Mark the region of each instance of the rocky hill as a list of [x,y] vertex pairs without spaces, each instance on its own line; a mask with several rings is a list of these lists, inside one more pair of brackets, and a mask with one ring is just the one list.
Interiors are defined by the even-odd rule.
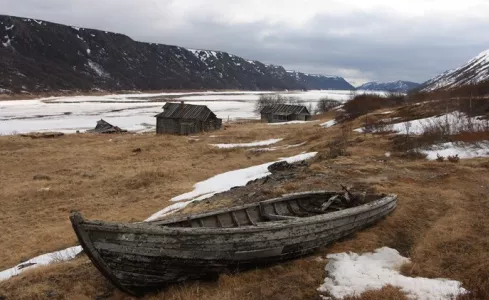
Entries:
[[486,50],[475,57],[460,67],[452,70],[449,70],[424,83],[421,90],[424,91],[432,91],[440,89],[450,89],[466,85],[479,83],[483,81],[489,80],[489,50]]
[[369,82],[357,87],[357,90],[380,91],[387,91],[392,92],[405,93],[411,90],[420,86],[420,84],[414,82],[406,81],[398,80],[400,81],[384,82]]
[[348,90],[352,90],[355,88],[343,78],[338,76],[334,76],[314,74],[309,74],[295,71],[291,70],[286,71],[308,89],[315,89],[319,86],[323,87],[322,89]]
[[97,30],[80,28],[31,19],[6,16],[0,16],[0,92],[31,92],[112,90],[205,89],[279,90],[290,89],[347,89],[351,87],[342,77],[311,76],[298,72],[291,74],[280,66],[266,65],[258,61],[251,61],[225,52],[187,49],[181,47],[150,43],[137,42],[125,35]]

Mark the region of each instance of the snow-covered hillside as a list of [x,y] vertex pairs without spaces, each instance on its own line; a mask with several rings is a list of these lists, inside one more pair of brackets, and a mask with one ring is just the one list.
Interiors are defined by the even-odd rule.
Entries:
[[414,82],[398,80],[399,81],[385,82],[369,82],[362,85],[356,88],[357,90],[378,91],[385,91],[405,93],[412,89],[417,88],[420,84]]
[[221,51],[187,49],[182,47],[134,41],[128,36],[104,31],[67,26],[39,20],[0,15],[0,93],[89,91],[108,90],[112,91],[131,90],[196,89],[282,90],[327,89],[349,89],[349,85],[343,78],[315,77],[307,76],[299,78],[289,73],[281,66],[263,64],[259,61],[249,60]]
[[489,79],[489,50],[486,50],[475,57],[460,67],[452,70],[449,70],[437,76],[423,84],[423,91],[431,91],[443,88],[452,88],[470,84],[475,84]]

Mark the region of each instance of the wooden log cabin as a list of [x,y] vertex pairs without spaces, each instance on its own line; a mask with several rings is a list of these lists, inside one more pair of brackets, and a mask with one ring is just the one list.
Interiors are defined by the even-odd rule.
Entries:
[[163,107],[164,111],[154,117],[156,117],[156,134],[163,134],[167,133],[184,135],[193,134],[205,131],[211,131],[220,129],[222,126],[222,119],[218,118],[206,105],[196,105],[186,104],[182,101],[181,103],[166,103]]
[[297,105],[278,104],[274,105],[269,105],[264,107],[261,111],[261,120],[270,123],[282,122],[295,121],[307,121],[311,120],[312,116],[308,110],[305,106]]

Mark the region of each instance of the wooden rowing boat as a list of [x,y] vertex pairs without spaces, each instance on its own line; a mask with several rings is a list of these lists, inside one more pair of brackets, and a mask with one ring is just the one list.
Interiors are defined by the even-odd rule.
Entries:
[[351,194],[322,191],[291,194],[257,203],[188,216],[147,222],[125,224],[86,220],[77,212],[73,213],[70,218],[77,236],[86,253],[99,271],[121,290],[132,295],[139,295],[151,289],[160,288],[170,283],[213,276],[225,271],[243,269],[260,265],[274,263],[308,254],[316,249],[365,227],[385,216],[395,209],[397,202],[397,195],[367,195],[360,198]]

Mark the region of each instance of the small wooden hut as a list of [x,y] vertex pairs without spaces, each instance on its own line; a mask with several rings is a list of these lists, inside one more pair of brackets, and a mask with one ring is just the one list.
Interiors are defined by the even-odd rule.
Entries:
[[266,121],[270,123],[280,122],[297,121],[307,121],[311,120],[312,116],[308,110],[305,106],[298,105],[278,104],[265,106],[261,111],[261,120]]
[[205,131],[219,130],[222,126],[222,119],[216,117],[216,116],[206,105],[194,105],[186,104],[182,101],[181,103],[166,103],[163,107],[164,111],[156,116],[156,134],[162,134],[167,133],[184,135],[193,134]]

